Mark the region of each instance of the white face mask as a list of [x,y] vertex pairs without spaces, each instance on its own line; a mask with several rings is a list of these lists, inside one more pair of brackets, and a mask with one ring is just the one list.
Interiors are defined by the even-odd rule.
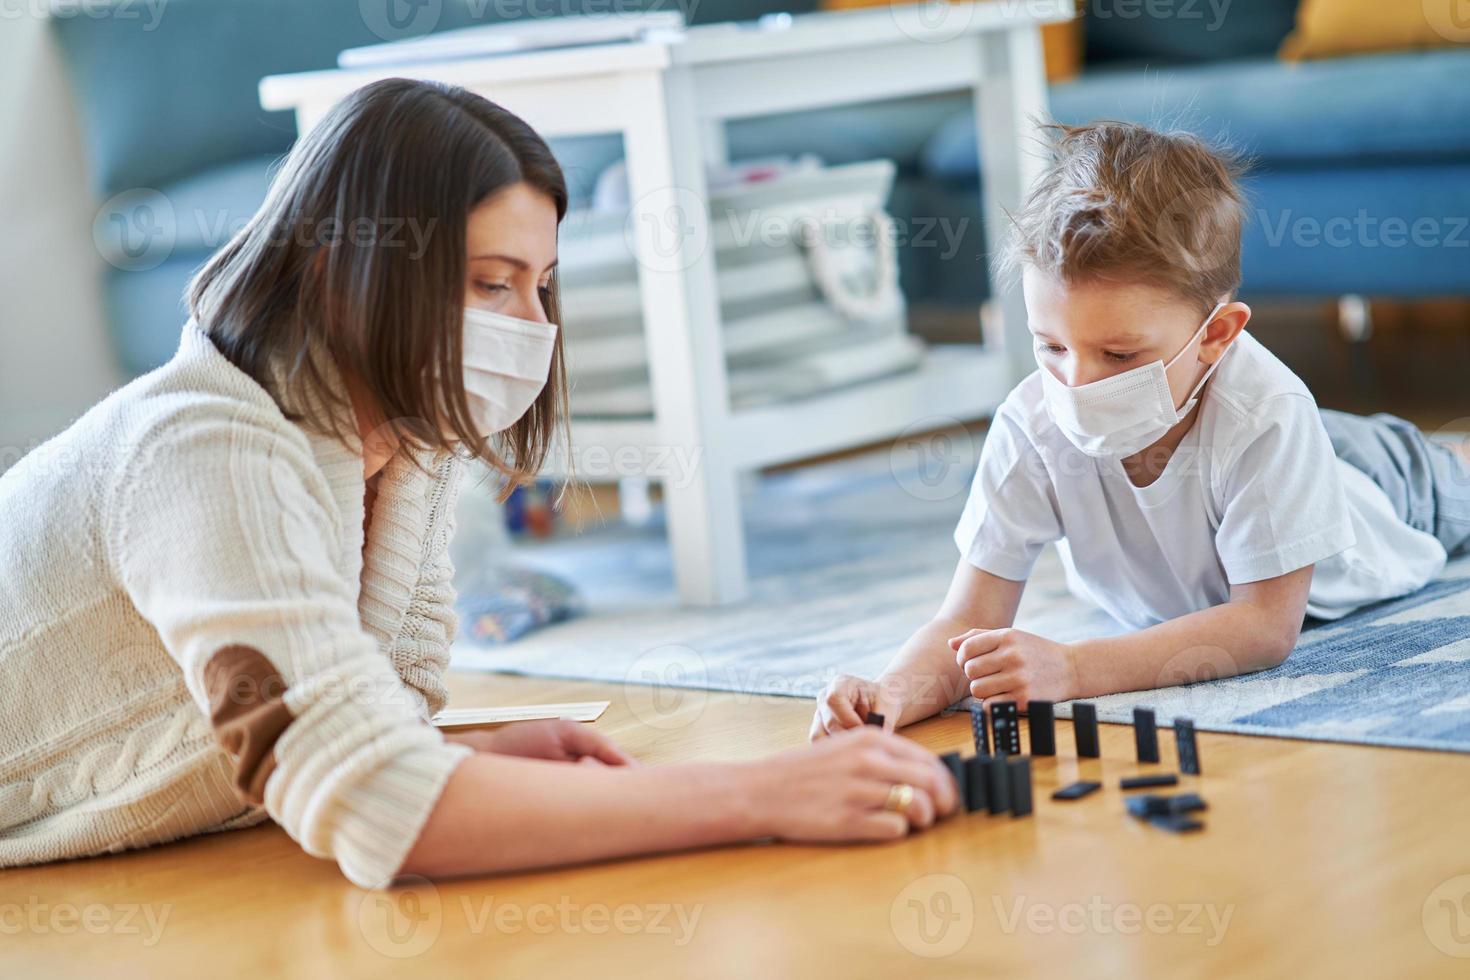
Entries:
[[486,435],[509,428],[526,413],[546,385],[558,326],[529,321],[473,307],[466,307],[463,344],[464,366],[464,385],[472,414]]
[[1168,363],[1159,360],[1095,382],[1070,388],[1038,360],[1046,406],[1054,422],[1076,447],[1091,457],[1120,458],[1131,456],[1157,441],[1193,409],[1199,391],[1223,358],[1217,358],[1187,397],[1183,405],[1176,408],[1166,373],[1205,331],[1225,303],[1219,303],[1192,337]]

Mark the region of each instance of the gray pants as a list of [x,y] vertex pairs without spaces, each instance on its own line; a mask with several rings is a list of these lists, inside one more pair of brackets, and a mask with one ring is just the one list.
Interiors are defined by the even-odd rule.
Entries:
[[1418,428],[1406,420],[1383,412],[1364,417],[1322,408],[1321,416],[1337,456],[1367,474],[1384,490],[1401,518],[1412,527],[1436,536],[1450,556],[1470,549],[1470,462],[1450,448],[1426,438]]

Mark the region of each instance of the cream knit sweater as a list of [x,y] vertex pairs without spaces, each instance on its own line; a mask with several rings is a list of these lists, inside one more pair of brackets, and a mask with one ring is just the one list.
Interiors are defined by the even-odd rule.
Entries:
[[[312,855],[334,858],[350,881],[367,888],[384,884],[400,865],[454,766],[469,750],[446,743],[427,719],[445,702],[442,674],[456,626],[448,547],[462,463],[448,452],[425,459],[432,476],[398,456],[383,471],[364,555],[362,452],[289,422],[266,391],[228,362],[191,320],[171,362],[119,389],[0,478],[0,867],[122,850],[274,819]],[[244,644],[264,654],[284,682],[288,724],[273,741],[274,764],[263,784],[263,807],[248,804],[232,783],[238,759],[217,741],[204,682],[205,663],[220,648]]]

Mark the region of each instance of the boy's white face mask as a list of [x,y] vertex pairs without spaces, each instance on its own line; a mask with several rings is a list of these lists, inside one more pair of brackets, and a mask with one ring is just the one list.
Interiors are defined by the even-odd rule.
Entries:
[[1192,347],[1225,304],[1219,303],[1185,345],[1168,363],[1158,360],[1095,382],[1071,388],[1059,379],[1038,359],[1046,407],[1054,422],[1077,448],[1091,457],[1122,458],[1133,455],[1160,439],[1193,409],[1200,389],[1223,359],[1223,355],[1212,364],[1181,405],[1176,408],[1168,380],[1168,370]]
[[509,428],[526,413],[546,385],[558,326],[529,321],[474,307],[466,307],[463,344],[464,384],[471,413],[487,435]]

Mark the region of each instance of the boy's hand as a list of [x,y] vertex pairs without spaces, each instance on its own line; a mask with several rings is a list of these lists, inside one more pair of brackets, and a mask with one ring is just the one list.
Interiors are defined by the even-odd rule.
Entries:
[[973,629],[949,640],[950,647],[956,651],[956,660],[969,682],[970,693],[978,699],[1014,700],[1023,711],[1030,699],[1062,701],[1075,697],[1077,679],[1071,647],[1019,629],[1005,628],[987,630]]
[[893,732],[902,706],[883,697],[877,684],[867,679],[849,675],[840,675],[832,681],[817,699],[817,707],[809,735],[813,741],[846,729],[862,727],[870,710],[885,715],[883,730]]

